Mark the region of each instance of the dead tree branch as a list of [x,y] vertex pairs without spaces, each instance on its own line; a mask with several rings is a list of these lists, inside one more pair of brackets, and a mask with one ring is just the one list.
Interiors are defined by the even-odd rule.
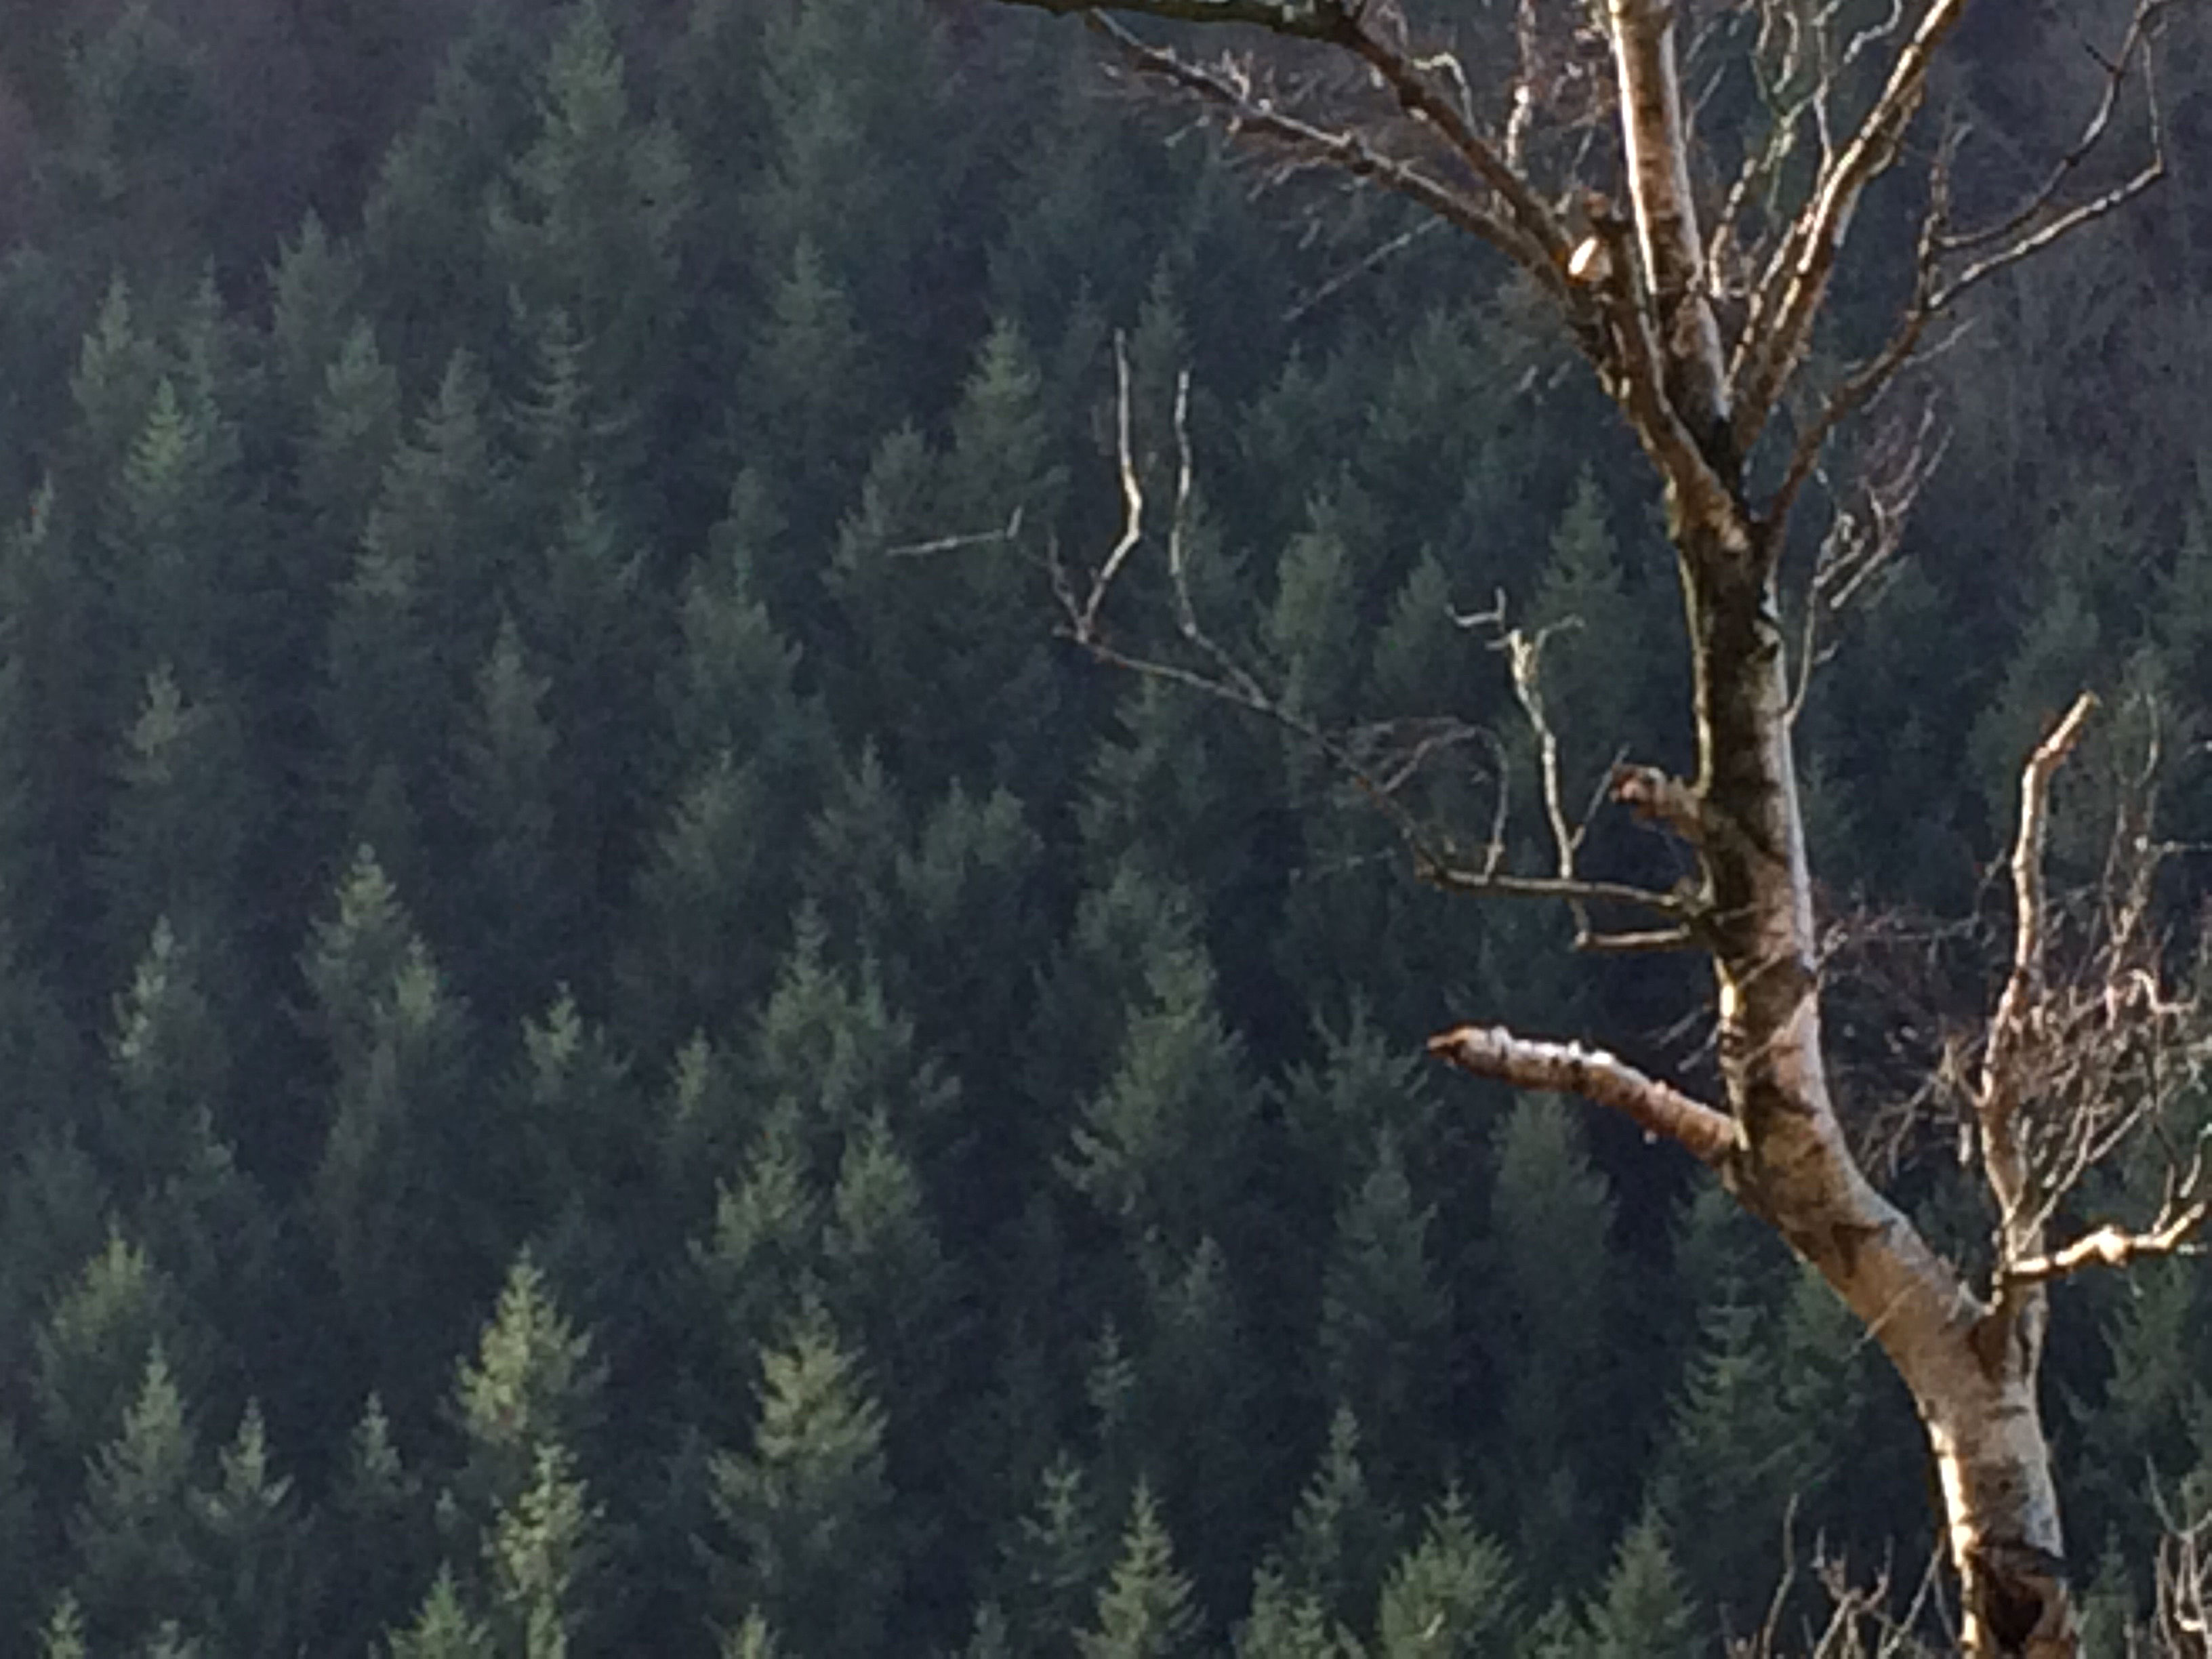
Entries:
[[1474,1074],[1528,1090],[1573,1094],[1624,1115],[1650,1135],[1672,1139],[1708,1165],[1719,1167],[1741,1149],[1740,1132],[1733,1118],[1664,1083],[1650,1078],[1612,1054],[1573,1042],[1561,1043],[1522,1037],[1504,1028],[1464,1025],[1430,1038],[1428,1048],[1431,1054]]
[[[1839,426],[1875,400],[1920,354],[1931,326],[1980,284],[2141,197],[2165,176],[2164,133],[2151,44],[2171,0],[2137,0],[2119,50],[2107,59],[2099,96],[2075,141],[2042,182],[2013,209],[1984,227],[1962,230],[1952,225],[1952,174],[1966,130],[1947,131],[1929,166],[1927,204],[1914,254],[1912,292],[1884,345],[1847,373],[1796,434],[1781,480],[1760,513],[1765,522],[1781,525]],[[1746,383],[1737,413],[1737,441],[1748,450],[1810,347],[1810,326],[1843,231],[1838,228],[1825,262],[1814,255],[1818,227],[1802,218],[1791,230],[1801,247],[1801,289],[1786,289],[1774,327],[1762,337],[1763,308],[1778,273],[1754,295],[1729,373]],[[2126,86],[2139,75],[2145,92],[2148,154],[2142,164],[2120,182],[2080,201],[2067,203],[2065,186],[2114,137],[2113,120]],[[1923,21],[1923,31],[1945,7],[1938,4]],[[1884,96],[1902,93],[1897,75]],[[1839,162],[1834,182],[1839,189],[1845,179]]]
[[[1556,739],[1547,751],[1543,776],[1561,861],[1554,876],[1525,876],[1504,869],[1504,784],[1502,767],[1496,818],[1483,859],[1472,865],[1419,818],[1404,799],[1405,787],[1431,755],[1484,735],[1456,722],[1423,722],[1410,755],[1384,769],[1366,752],[1379,728],[1332,729],[1276,694],[1211,632],[1199,614],[1191,581],[1188,523],[1196,463],[1188,426],[1189,376],[1178,375],[1172,417],[1176,458],[1175,494],[1164,529],[1164,562],[1176,633],[1198,660],[1194,664],[1123,647],[1108,629],[1106,606],[1147,537],[1146,489],[1133,441],[1133,403],[1125,340],[1117,334],[1115,344],[1116,373],[1115,458],[1125,518],[1119,534],[1100,565],[1080,586],[1055,549],[1047,557],[1064,636],[1102,664],[1220,701],[1275,725],[1335,769],[1390,823],[1410,856],[1418,878],[1449,892],[1566,903],[1576,919],[1575,947],[1593,951],[1638,951],[1678,948],[1694,942],[1692,912],[1682,895],[1579,875],[1573,858],[1582,834],[1567,822],[1559,793]],[[1661,929],[1618,933],[1595,931],[1588,923],[1588,907],[1598,904],[1639,909],[1674,924]],[[1540,721],[1541,699],[1531,678],[1525,697],[1536,699],[1531,714]],[[1535,672],[1532,651],[1528,663],[1515,662],[1516,677]]]

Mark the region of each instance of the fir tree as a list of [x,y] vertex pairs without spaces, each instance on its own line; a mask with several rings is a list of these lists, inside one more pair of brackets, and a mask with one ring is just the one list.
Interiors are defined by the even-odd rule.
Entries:
[[1062,1452],[1047,1467],[1030,1510],[1019,1517],[1005,1547],[1000,1581],[1009,1624],[1023,1651],[1046,1651],[1063,1643],[1092,1607],[1114,1560],[1115,1542],[1102,1518],[1081,1463]]
[[1467,1659],[1497,1650],[1510,1640],[1517,1626],[1516,1590],[1503,1550],[1476,1531],[1455,1489],[1430,1511],[1425,1534],[1398,1559],[1382,1589],[1373,1650],[1376,1659],[1413,1659],[1439,1653]]
[[1601,1590],[1588,1611],[1590,1659],[1686,1659],[1706,1650],[1698,1638],[1693,1607],[1668,1543],[1666,1529],[1656,1516],[1648,1511],[1623,1538]]
[[1094,1619],[1089,1629],[1077,1635],[1075,1646],[1082,1659],[1183,1659],[1198,1652],[1200,1616],[1191,1583],[1176,1569],[1172,1544],[1150,1488],[1140,1481],[1133,1494],[1118,1560],[1097,1595]]
[[442,1568],[411,1625],[392,1632],[388,1644],[390,1659],[495,1659],[501,1652],[488,1625],[469,1610],[450,1566]]
[[802,1318],[783,1345],[763,1349],[762,1412],[750,1451],[719,1456],[713,1468],[714,1509],[732,1546],[722,1567],[725,1606],[757,1610],[801,1654],[873,1652],[884,1638],[903,1569],[904,1545],[893,1516],[884,1452],[885,1418],[861,1384],[857,1360],[818,1312]]
[[206,1636],[217,1651],[245,1659],[286,1659],[296,1651],[315,1624],[314,1585],[309,1578],[306,1522],[290,1479],[274,1472],[259,1405],[250,1401],[232,1442],[220,1450],[215,1484],[198,1496],[195,1510],[210,1607]]
[[193,1504],[198,1483],[198,1449],[176,1380],[158,1345],[146,1360],[135,1401],[124,1413],[119,1428],[91,1465],[81,1504],[69,1524],[76,1569],[73,1587],[82,1605],[88,1639],[99,1648],[143,1639],[161,1620],[198,1611],[202,1580],[191,1548]]
[[1389,1492],[1404,1496],[1429,1468],[1425,1452],[1439,1425],[1442,1382],[1449,1374],[1445,1347],[1451,1304],[1429,1263],[1427,1237],[1432,1211],[1417,1202],[1394,1139],[1384,1136],[1370,1173],[1346,1195],[1339,1214],[1335,1243],[1323,1275],[1317,1347],[1328,1395],[1350,1409],[1381,1451]]

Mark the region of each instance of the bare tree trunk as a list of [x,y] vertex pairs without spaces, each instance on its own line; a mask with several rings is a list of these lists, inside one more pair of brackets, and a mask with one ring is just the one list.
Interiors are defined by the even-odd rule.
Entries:
[[[1170,564],[1197,666],[1130,654],[1104,638],[1100,603],[1143,533],[1143,494],[1123,425],[1124,534],[1083,596],[1060,575],[1071,636],[1103,659],[1198,689],[1279,720],[1323,750],[1396,817],[1424,873],[1453,890],[1560,899],[1576,906],[1578,944],[1641,949],[1692,943],[1714,963],[1724,1112],[1600,1052],[1471,1025],[1432,1038],[1431,1051],[1474,1073],[1531,1089],[1571,1090],[1686,1146],[1824,1277],[1892,1360],[1913,1398],[1939,1474],[1949,1554],[1961,1583],[1965,1650],[1975,1659],[2057,1659],[2079,1652],[2050,1450],[2036,1398],[2049,1280],[2084,1264],[2174,1249],[2205,1216],[2202,1165],[2173,1187],[2153,1230],[2102,1229],[2054,1252],[2045,1237],[2051,1206],[2081,1170],[2039,1170],[2026,1149],[2044,1038],[2042,826],[2049,777],[2080,732],[2085,699],[2028,761],[2014,864],[2015,957],[1972,1100],[1999,1229],[1990,1294],[1982,1296],[1869,1182],[1852,1154],[1831,1099],[1822,1045],[1818,944],[1792,745],[1793,691],[1776,592],[1777,568],[1793,504],[1833,431],[1910,362],[1929,324],[1972,287],[2142,192],[2163,169],[2154,106],[2150,162],[2120,185],[2069,204],[2058,188],[2107,133],[2118,92],[2166,0],[2141,0],[2077,153],[2012,215],[1964,234],[1948,220],[1948,143],[1930,167],[1914,289],[1888,343],[1796,416],[1772,493],[1754,506],[1744,464],[1802,365],[1859,198],[1892,165],[1966,0],[1902,0],[1887,21],[1850,39],[1848,58],[1880,45],[1889,55],[1878,91],[1852,120],[1837,116],[1839,86],[1823,69],[1806,100],[1773,112],[1779,141],[1752,152],[1730,204],[1778,190],[1796,137],[1819,151],[1793,213],[1768,226],[1724,221],[1741,320],[1724,341],[1692,186],[1696,150],[1680,78],[1675,0],[1606,0],[1628,212],[1589,191],[1594,234],[1579,246],[1526,163],[1534,112],[1552,80],[1527,9],[1508,125],[1488,131],[1455,57],[1413,52],[1395,9],[1358,0],[1019,0],[1089,16],[1133,64],[1298,166],[1333,167],[1407,199],[1510,258],[1547,295],[1650,459],[1665,494],[1692,653],[1698,775],[1686,783],[1644,768],[1617,773],[1614,797],[1663,823],[1696,852],[1703,884],[1691,898],[1582,878],[1551,769],[1545,775],[1560,868],[1553,878],[1462,867],[1426,842],[1356,755],[1276,698],[1200,630],[1182,587],[1179,516],[1169,531]],[[1262,88],[1245,62],[1206,64],[1152,45],[1097,14],[1099,4],[1158,19],[1248,25],[1350,55],[1401,118],[1376,142],[1372,114],[1320,122]],[[1651,933],[1589,935],[1583,905],[1638,904],[1673,925]],[[1515,688],[1551,755],[1530,641],[1513,634]],[[1790,13],[1783,33],[1831,27],[1833,11]],[[1187,497],[1190,458],[1178,403],[1177,431]]]
[[2054,1480],[2036,1398],[2041,1319],[2005,1318],[1999,1325],[1905,1217],[1868,1183],[1848,1147],[1830,1098],[1822,1044],[1812,889],[1791,743],[1791,695],[1774,580],[1778,532],[1755,524],[1730,444],[1725,366],[1710,304],[1689,177],[1672,6],[1652,0],[1610,0],[1625,138],[1641,252],[1670,396],[1717,489],[1672,479],[1672,519],[1691,638],[1699,772],[1691,793],[1717,981],[1721,1065],[1741,1142],[1720,1170],[1737,1196],[1824,1276],[1890,1355],[1913,1396],[1940,1471],[1950,1551],[1963,1586],[1966,1650],[1978,1659],[2051,1659],[2076,1651]]
[[1979,1659],[2052,1659],[2077,1651],[2056,1490],[2036,1396],[2041,1325],[2039,1308],[1992,1311],[1867,1181],[1850,1152],[1831,1103],[1822,1051],[1810,884],[1789,734],[1789,692],[1769,579],[1727,548],[1734,528],[1684,525],[1680,542],[1696,671],[1700,773],[1695,787],[1699,849],[1709,884],[1723,1077],[1741,1142],[1719,1169],[1736,1195],[1826,1279],[1888,1354],[1911,1391],[1940,1472],[1950,1553],[1962,1583],[1966,1651]]

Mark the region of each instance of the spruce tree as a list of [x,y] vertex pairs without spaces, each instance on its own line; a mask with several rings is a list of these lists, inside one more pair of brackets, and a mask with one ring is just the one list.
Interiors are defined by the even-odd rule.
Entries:
[[83,1498],[69,1524],[75,1568],[71,1586],[82,1606],[89,1643],[98,1650],[143,1640],[165,1620],[198,1619],[208,1591],[192,1548],[194,1504],[200,1478],[198,1446],[179,1388],[159,1346],[148,1355],[134,1401],[88,1471]]
[[449,1565],[441,1569],[411,1624],[392,1632],[387,1643],[389,1659],[499,1659],[501,1652],[488,1624],[471,1611]]
[[1145,981],[1128,1009],[1127,1031],[1104,1086],[1084,1103],[1061,1166],[1068,1180],[1124,1240],[1134,1244],[1156,1237],[1171,1252],[1189,1250],[1208,1232],[1226,1233],[1235,1227],[1251,1149],[1247,1140],[1256,1102],[1245,1067],[1244,1049],[1218,1012],[1212,966],[1201,951],[1164,951],[1144,964]]
[[1331,1418],[1326,1446],[1298,1500],[1290,1528],[1279,1550],[1280,1565],[1274,1575],[1285,1596],[1294,1591],[1319,1613],[1355,1628],[1369,1628],[1386,1568],[1394,1556],[1400,1524],[1394,1512],[1371,1489],[1360,1453],[1358,1423],[1349,1409],[1339,1407]]
[[392,1426],[379,1397],[371,1393],[344,1446],[344,1460],[331,1492],[316,1513],[325,1563],[318,1620],[333,1651],[369,1652],[371,1639],[400,1623],[431,1569],[429,1516],[420,1476],[404,1462],[394,1441]]
[[782,806],[756,769],[724,750],[711,757],[680,786],[647,838],[644,863],[634,885],[627,929],[630,940],[621,963],[621,994],[629,1028],[648,1052],[662,1052],[694,1034],[729,1039],[771,984],[787,937],[781,864],[789,838],[780,847],[775,830]]
[[1516,1587],[1504,1550],[1476,1530],[1455,1488],[1430,1510],[1424,1534],[1402,1554],[1391,1570],[1382,1594],[1372,1651],[1376,1659],[1423,1659],[1438,1654],[1468,1659],[1498,1650],[1511,1641],[1518,1627]]
[[878,455],[859,514],[846,523],[830,579],[854,638],[839,659],[844,706],[869,724],[908,784],[935,788],[957,778],[975,787],[1018,786],[1028,799],[1056,803],[1072,781],[1066,739],[1054,735],[1070,705],[1063,673],[1038,625],[1050,602],[1037,565],[1054,528],[1066,485],[1034,359],[1018,330],[1001,325],[988,337],[952,418],[950,445],[927,453],[908,434],[894,437]]
[[1061,1645],[1091,1609],[1114,1561],[1115,1542],[1081,1463],[1063,1451],[1044,1469],[1038,1489],[1004,1545],[999,1581],[1008,1623],[1023,1652],[1046,1652]]
[[0,1417],[0,1632],[8,1632],[11,1640],[20,1638],[32,1630],[38,1604],[36,1588],[45,1578],[36,1493],[12,1421]]
[[461,950],[461,974],[475,1004],[495,1027],[510,1024],[580,965],[572,940],[579,934],[571,897],[580,874],[560,835],[556,806],[560,742],[544,707],[551,680],[536,671],[512,617],[503,618],[489,653],[476,677],[474,706],[457,739],[452,797],[470,843],[467,927]]
[[157,1356],[165,1388],[170,1385],[172,1358],[195,1347],[191,1314],[172,1279],[118,1230],[110,1228],[105,1246],[82,1262],[71,1280],[60,1287],[36,1341],[35,1389],[44,1439],[64,1465],[80,1465],[115,1433],[134,1399],[143,1394]]
[[718,1573],[724,1607],[759,1612],[797,1654],[877,1652],[887,1637],[904,1569],[906,1542],[894,1515],[884,1450],[885,1416],[865,1387],[858,1358],[817,1310],[803,1316],[783,1341],[762,1351],[763,1403],[749,1450],[721,1454],[713,1468],[714,1508],[729,1544]]
[[1386,1492],[1400,1502],[1416,1496],[1433,1468],[1428,1450],[1443,1427],[1442,1411],[1448,1377],[1451,1304],[1430,1261],[1428,1236],[1435,1212],[1417,1200],[1395,1139],[1385,1134],[1369,1172],[1345,1194],[1339,1211],[1335,1242],[1323,1273],[1320,1324],[1315,1338],[1326,1395],[1350,1410],[1376,1447]]
[[605,1376],[589,1334],[573,1327],[556,1301],[544,1274],[526,1249],[513,1262],[472,1356],[463,1363],[455,1382],[453,1411],[466,1440],[465,1459],[451,1488],[449,1507],[481,1528],[517,1504],[547,1478],[543,1455],[557,1448],[564,1462],[597,1423]]
[[[825,1206],[805,1148],[794,1132],[777,1124],[761,1135],[742,1165],[717,1192],[711,1230],[693,1249],[702,1305],[702,1332],[696,1336],[714,1376],[743,1376],[757,1363],[757,1355],[819,1293],[823,1271],[821,1241]],[[728,1389],[726,1380],[712,1392],[726,1415]]]
[[1262,1567],[1255,1581],[1249,1615],[1237,1628],[1234,1649],[1235,1659],[1360,1659],[1364,1650],[1347,1629],[1331,1620],[1320,1596],[1292,1591],[1279,1574]]
[[1688,1659],[1706,1650],[1699,1638],[1694,1606],[1668,1546],[1666,1528],[1656,1515],[1647,1511],[1623,1538],[1601,1591],[1589,1607],[1589,1659]]
[[356,319],[320,379],[300,449],[297,483],[299,500],[313,533],[312,568],[327,581],[365,530],[385,473],[403,438],[402,397],[398,373],[382,354],[372,324]]
[[514,15],[491,9],[471,14],[430,96],[387,150],[363,208],[361,252],[364,290],[375,305],[380,331],[398,362],[413,369],[442,363],[459,345],[495,338],[506,303],[488,245],[485,200],[532,128],[537,64]]
[[690,170],[672,130],[634,115],[622,57],[600,7],[588,3],[573,8],[546,56],[538,100],[539,129],[490,196],[489,246],[495,277],[516,295],[526,322],[542,329],[560,315],[578,331],[582,429],[575,435],[592,439],[602,474],[627,495],[641,482],[632,472],[650,453],[640,428],[645,404],[666,382],[685,293],[678,276],[690,195]]
[[497,1221],[466,1188],[463,1173],[489,1152],[479,1142],[481,1114],[469,1113],[471,1028],[373,853],[362,848],[341,885],[335,919],[319,924],[303,967],[316,1002],[315,1020],[332,1070],[327,1127],[313,1177],[313,1222],[337,1275],[354,1333],[373,1360],[372,1381],[392,1400],[420,1404],[465,1314],[459,1297],[484,1273],[487,1234]]
[[289,1478],[275,1473],[259,1406],[249,1401],[233,1440],[219,1450],[215,1480],[197,1498],[195,1508],[202,1576],[209,1604],[205,1634],[214,1651],[243,1659],[289,1659],[319,1623],[315,1582],[311,1577],[307,1519]]
[[1498,1380],[1502,1415],[1498,1444],[1504,1468],[1499,1514],[1510,1516],[1519,1559],[1528,1565],[1532,1589],[1544,1596],[1585,1581],[1598,1565],[1599,1553],[1585,1541],[1605,1534],[1630,1498],[1612,1471],[1629,1465],[1634,1454],[1622,1436],[1606,1430],[1630,1415],[1613,1373],[1623,1340],[1618,1314],[1622,1270],[1612,1258],[1613,1199],[1604,1177],[1590,1167],[1575,1113],[1555,1097],[1525,1096],[1516,1100],[1501,1133],[1492,1190],[1486,1279],[1496,1287],[1483,1308],[1492,1373]]
[[268,337],[269,357],[286,402],[295,417],[313,407],[324,392],[337,383],[339,364],[365,344],[374,353],[374,337],[358,321],[363,276],[355,250],[333,236],[319,214],[311,210],[281,245],[269,274],[271,313]]
[[1192,1585],[1176,1568],[1173,1545],[1149,1486],[1140,1481],[1132,1498],[1119,1559],[1097,1594],[1092,1625],[1076,1635],[1075,1648],[1081,1659],[1194,1659],[1200,1650],[1200,1618]]

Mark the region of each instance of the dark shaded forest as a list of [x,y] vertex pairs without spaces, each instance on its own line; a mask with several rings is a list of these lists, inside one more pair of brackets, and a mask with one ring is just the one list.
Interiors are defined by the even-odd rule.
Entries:
[[[1091,662],[1056,635],[1052,562],[1095,565],[1120,532],[1113,341],[1125,335],[1144,468],[1164,482],[1176,378],[1191,373],[1195,582],[1212,626],[1312,720],[1451,715],[1501,736],[1440,769],[1433,804],[1480,838],[1502,775],[1534,862],[1545,834],[1505,660],[1454,618],[1494,603],[1550,635],[1546,684],[1578,798],[1617,757],[1686,763],[1679,602],[1645,471],[1514,278],[1378,198],[1261,179],[1218,138],[1111,86],[1084,30],[961,0],[7,3],[0,36],[0,1651],[62,1656],[1046,1656],[1105,1659],[1688,1659],[1760,1625],[1789,1553],[1916,1581],[1932,1543],[1924,1452],[1901,1389],[1834,1297],[1678,1156],[1579,1106],[1441,1073],[1422,1040],[1466,1018],[1613,1035],[1655,1072],[1709,1075],[1707,985],[1683,963],[1575,958],[1565,917],[1425,889],[1382,817],[1285,730]],[[1830,930],[1845,1111],[1928,1231],[1966,1244],[1990,1225],[1951,1170],[1949,1119],[1896,1117],[2001,971],[2002,868],[2021,757],[2085,686],[2116,711],[2059,796],[2056,879],[2095,880],[2116,796],[2158,732],[2173,948],[2194,951],[2212,788],[2197,759],[2212,692],[2212,212],[2202,46],[2179,32],[2164,65],[2174,176],[2130,214],[1995,284],[1915,389],[1944,438],[1902,549],[1831,638],[1796,728]],[[2058,1292],[2048,1389],[2094,1654],[2118,1657],[2166,1511],[2212,1501],[2212,1277],[2170,1261]],[[2085,19],[1986,7],[1942,88],[1984,136],[1991,180],[2064,148],[2098,75]],[[1824,351],[1878,328],[1911,229],[1881,199]],[[1663,845],[1601,815],[1589,859],[1668,879]],[[2120,1162],[2088,1194],[2118,1202],[2160,1173]]]

